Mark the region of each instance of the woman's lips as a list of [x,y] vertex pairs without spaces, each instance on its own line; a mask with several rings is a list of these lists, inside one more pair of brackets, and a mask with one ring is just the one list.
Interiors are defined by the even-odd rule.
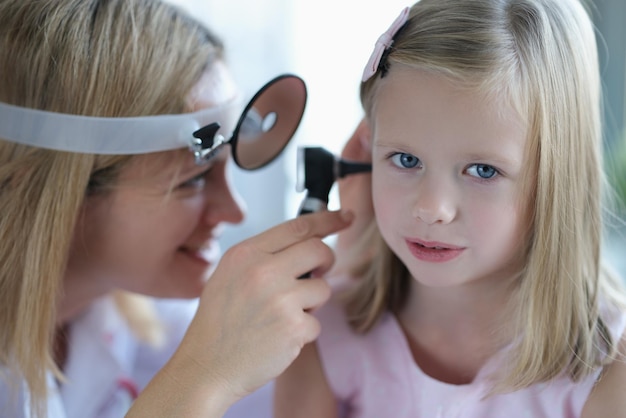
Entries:
[[422,261],[440,263],[449,261],[459,256],[466,248],[449,244],[431,241],[425,241],[414,239],[406,239],[407,246],[414,257]]
[[208,244],[198,248],[185,247],[181,247],[181,251],[182,251],[193,258],[204,263],[209,264],[213,264],[217,262],[219,258],[221,253],[219,244],[215,241],[213,241]]

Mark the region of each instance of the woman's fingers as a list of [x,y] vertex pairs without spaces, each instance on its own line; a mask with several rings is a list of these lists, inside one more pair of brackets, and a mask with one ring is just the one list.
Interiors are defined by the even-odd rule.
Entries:
[[304,345],[317,337],[320,331],[319,321],[309,313],[325,303],[330,296],[330,286],[323,279],[297,280],[300,275],[309,271],[325,271],[334,263],[334,253],[321,239],[348,226],[352,219],[351,213],[322,212],[306,215],[286,222],[230,248],[223,256],[203,292],[197,314],[189,329],[181,350],[202,366],[198,368],[197,379],[209,379],[215,375],[228,382],[235,396],[241,396],[254,390],[283,372],[296,357]]
[[[298,296],[299,300],[298,303],[305,311],[310,312],[317,309],[327,302],[331,295],[331,288],[327,282],[324,279],[314,278],[310,280],[303,280],[299,281],[298,286],[300,289]],[[317,337],[317,333],[307,341],[308,342]]]
[[317,277],[329,269],[335,261],[335,255],[331,248],[327,245],[319,238],[312,238],[307,240],[293,245],[276,254],[274,262],[276,267],[285,272],[292,272],[297,277],[310,272],[315,271]]
[[319,212],[306,215],[286,222],[230,248],[224,255],[210,281],[223,280],[226,276],[230,285],[240,281],[243,286],[248,286],[251,279],[263,283],[273,289],[283,280],[292,280],[314,270],[316,274],[327,271],[335,261],[334,252],[322,241],[323,237],[330,233],[335,232],[349,225],[352,217],[351,213],[327,212]]
[[321,212],[309,214],[295,218],[281,224],[245,241],[247,244],[252,245],[260,250],[271,254],[279,252],[290,246],[314,237],[321,238],[334,233],[350,225],[353,218],[352,212],[342,211],[321,211]]

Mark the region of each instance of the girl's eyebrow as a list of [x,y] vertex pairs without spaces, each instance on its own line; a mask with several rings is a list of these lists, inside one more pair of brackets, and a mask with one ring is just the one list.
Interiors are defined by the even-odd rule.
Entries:
[[391,140],[387,141],[386,140],[374,139],[372,142],[372,146],[385,147],[398,147],[405,148],[408,146],[407,145],[399,141],[395,141]]
[[466,154],[466,158],[472,161],[479,161],[483,160],[509,166],[514,166],[520,163],[519,159],[509,157],[505,155],[488,151],[477,153],[475,152]]

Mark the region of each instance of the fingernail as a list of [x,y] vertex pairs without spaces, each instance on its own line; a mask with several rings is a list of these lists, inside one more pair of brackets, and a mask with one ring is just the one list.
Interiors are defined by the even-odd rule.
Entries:
[[351,222],[354,218],[354,213],[350,210],[341,210],[340,215],[343,221],[347,222]]

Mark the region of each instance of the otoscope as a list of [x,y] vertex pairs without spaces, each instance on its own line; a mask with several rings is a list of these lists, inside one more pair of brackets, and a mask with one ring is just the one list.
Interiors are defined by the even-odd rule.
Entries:
[[[348,161],[337,157],[327,150],[321,147],[300,147],[298,150],[297,173],[297,191],[301,192],[306,190],[306,194],[298,212],[298,216],[327,209],[330,191],[333,185],[336,180],[353,174],[372,171],[371,164],[367,163]],[[310,273],[306,273],[298,278],[305,278],[310,277]]]
[[298,154],[297,191],[301,192],[306,190],[306,195],[299,210],[298,216],[305,214],[327,209],[330,191],[333,185],[336,180],[352,174],[371,171],[371,164],[367,163],[348,161],[337,157],[327,150],[321,147],[299,147]]

